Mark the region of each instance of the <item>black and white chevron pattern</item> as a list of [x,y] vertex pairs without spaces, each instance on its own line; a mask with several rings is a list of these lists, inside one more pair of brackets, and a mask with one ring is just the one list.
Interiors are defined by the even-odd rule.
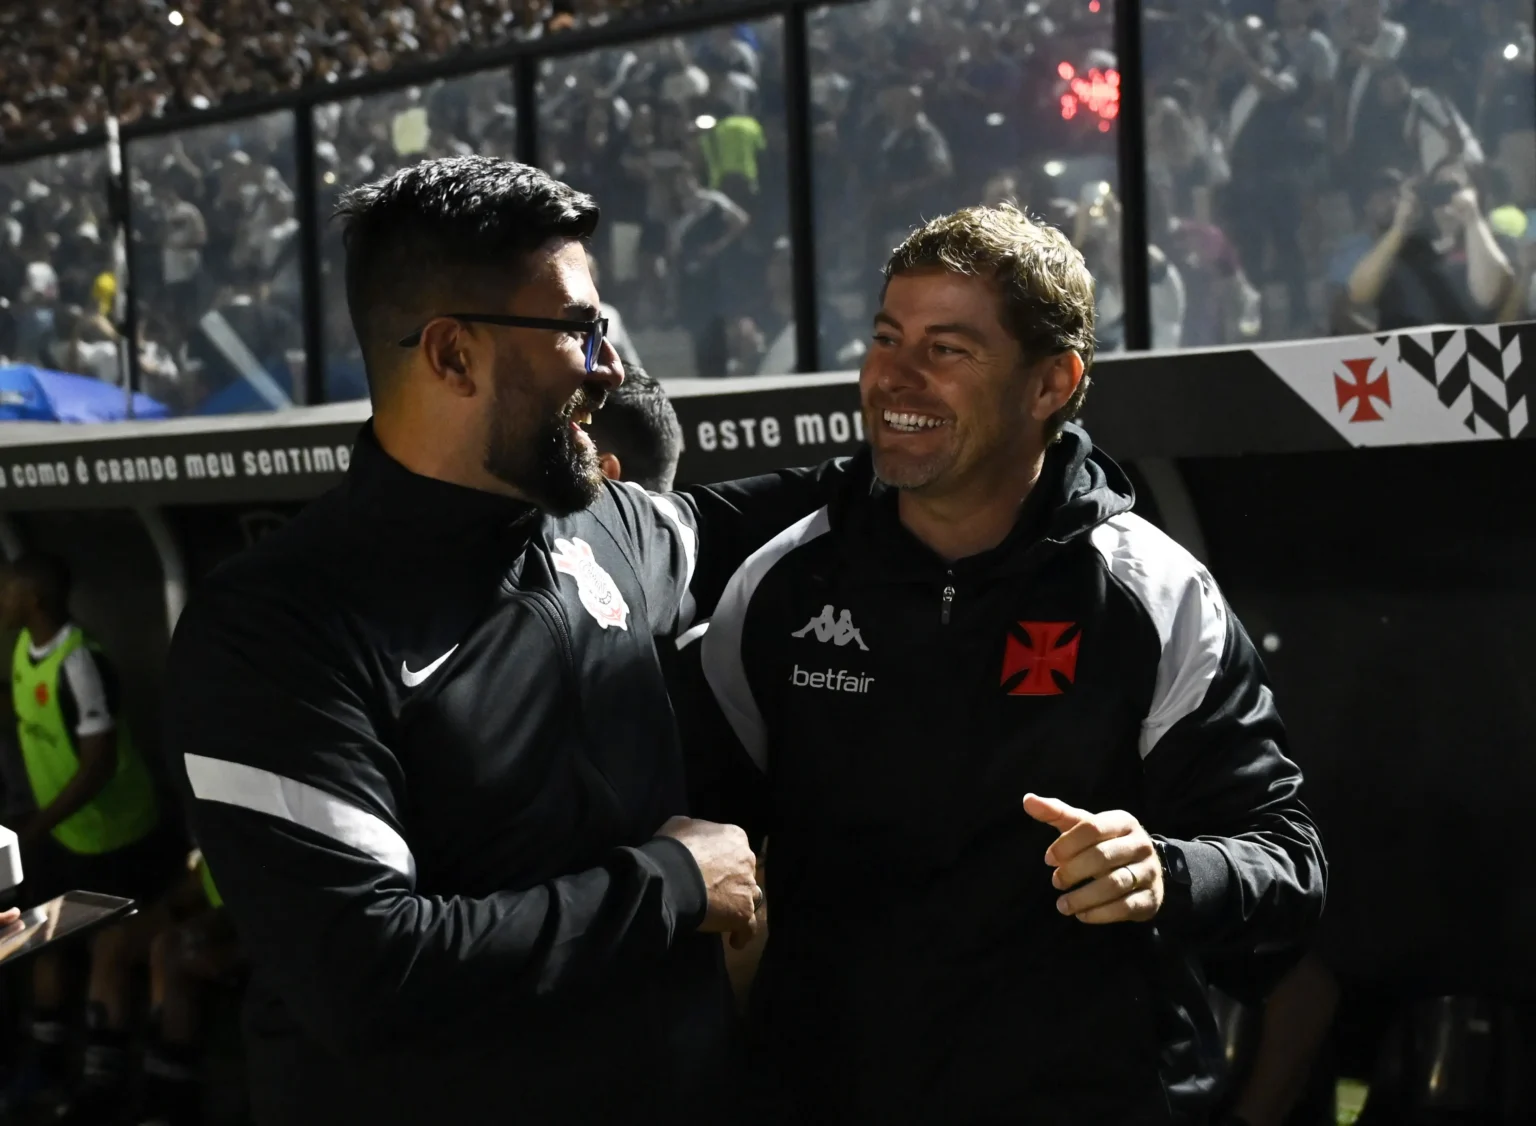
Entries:
[[1511,325],[1408,332],[1376,338],[1384,347],[1396,339],[1400,362],[1435,386],[1441,403],[1459,416],[1472,434],[1496,434],[1503,438],[1519,437],[1528,425],[1531,384],[1536,378],[1536,355],[1536,340],[1530,325]]

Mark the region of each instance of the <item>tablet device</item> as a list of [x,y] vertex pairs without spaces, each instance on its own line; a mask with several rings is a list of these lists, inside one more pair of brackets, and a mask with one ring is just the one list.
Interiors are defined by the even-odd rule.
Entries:
[[135,900],[84,891],[72,891],[23,912],[17,921],[0,929],[0,969],[25,959],[57,943],[82,936],[104,925],[127,917],[136,911]]

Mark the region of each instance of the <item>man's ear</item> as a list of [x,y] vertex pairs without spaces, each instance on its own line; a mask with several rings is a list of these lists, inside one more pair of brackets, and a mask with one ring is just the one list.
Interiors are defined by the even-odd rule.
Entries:
[[1080,355],[1073,349],[1040,361],[1037,370],[1039,374],[1039,385],[1030,407],[1031,416],[1038,421],[1045,421],[1065,406],[1077,389],[1083,377],[1084,365]]
[[461,397],[472,397],[476,391],[475,382],[470,373],[469,338],[460,323],[444,318],[430,323],[424,330],[420,347],[432,373],[447,390]]
[[621,471],[621,464],[617,456],[611,453],[600,453],[598,459],[598,467],[605,478],[616,481],[622,480]]

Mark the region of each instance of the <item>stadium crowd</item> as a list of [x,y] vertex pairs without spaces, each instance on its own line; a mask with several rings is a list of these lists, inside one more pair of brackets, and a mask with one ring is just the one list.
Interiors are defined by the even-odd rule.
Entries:
[[1442,323],[1481,323],[1530,315],[1530,281],[1536,262],[1536,76],[1529,2],[1518,0],[1156,0],[1147,6],[1146,43],[1150,239],[1182,276],[1184,316],[1179,344],[1222,345],[1238,334],[1272,339]]
[[[1528,317],[1536,255],[1536,60],[1527,0],[1150,0],[1144,12],[1154,347],[1208,346],[1451,321]],[[820,363],[825,369],[859,362],[877,267],[898,235],[924,217],[966,204],[1012,197],[1070,232],[1098,278],[1100,349],[1124,348],[1116,131],[1119,103],[1113,0],[871,0],[813,10],[808,19]],[[538,142],[542,165],[600,199],[606,218],[592,251],[609,311],[651,369],[670,377],[791,372],[795,361],[782,22],[774,19],[548,59],[540,64]],[[261,409],[294,399],[303,371],[299,213],[292,117],[286,112],[138,140],[131,145],[134,265],[143,390],[175,412]],[[118,381],[115,331],[102,313],[110,301],[102,155],[88,150],[0,167],[0,355]],[[179,38],[153,45],[175,89],[218,82],[238,95],[242,70],[280,54],[290,82],[346,77],[371,64],[356,44],[375,25],[381,52],[398,58],[611,17],[612,7],[426,3],[315,20],[296,2],[263,7],[227,0],[219,8],[187,6],[179,30],[160,11],[121,46],[216,25],[238,65],[218,53],[178,55]],[[324,218],[342,188],[422,158],[460,152],[512,155],[518,129],[509,72],[498,70],[324,104],[315,111],[318,212]],[[330,399],[362,395],[361,363],[345,315],[337,234],[321,236],[325,387]],[[6,75],[36,74],[21,101],[48,87],[52,47]],[[148,100],[141,112],[196,108],[168,96]],[[58,8],[56,40],[75,17]],[[22,28],[0,16],[9,44]]]
[[0,146],[65,137],[99,127],[113,107],[123,121],[198,111],[229,100],[273,95],[311,83],[335,83],[409,63],[435,59],[631,15],[665,12],[690,0],[407,0],[392,4],[309,0],[65,0],[38,8],[7,6],[0,14]]

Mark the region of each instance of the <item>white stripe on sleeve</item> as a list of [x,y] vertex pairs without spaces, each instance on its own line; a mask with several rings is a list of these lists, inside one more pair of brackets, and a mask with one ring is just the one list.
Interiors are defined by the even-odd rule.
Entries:
[[367,856],[414,880],[415,866],[410,849],[400,834],[375,814],[360,809],[309,784],[254,767],[200,755],[186,754],[184,759],[192,791],[197,798],[241,807],[301,826]]
[[710,622],[707,618],[705,621],[697,623],[679,635],[675,641],[675,648],[680,651],[692,644],[701,640],[706,635]]
[[65,657],[60,666],[76,705],[77,717],[74,732],[78,737],[87,737],[106,733],[112,730],[115,724],[99,667],[95,658],[88,648],[82,645]]
[[747,679],[742,648],[745,617],[758,586],[776,563],[792,551],[828,532],[831,526],[825,506],[782,531],[747,558],[729,580],[703,641],[701,660],[706,679],[730,725],[759,768],[767,772],[767,729]]

